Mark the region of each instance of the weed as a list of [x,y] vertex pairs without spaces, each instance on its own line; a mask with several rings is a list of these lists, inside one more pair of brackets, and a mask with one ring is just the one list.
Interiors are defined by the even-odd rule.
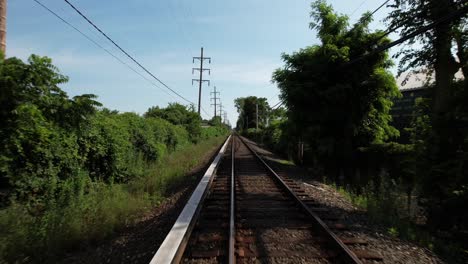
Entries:
[[[416,243],[437,253],[449,263],[463,263],[463,256],[464,254],[462,245],[453,242],[446,239],[440,238],[428,230],[414,224],[410,218],[402,218],[399,213],[401,208],[405,208],[405,200],[400,198],[403,196],[398,190],[394,183],[382,181],[381,185],[376,188],[371,184],[365,188],[361,195],[356,193],[343,187],[338,187],[333,183],[328,184],[339,192],[356,206],[367,211],[368,218],[373,222],[386,226],[388,234],[393,237],[405,239]],[[378,190],[373,192],[368,190]]]
[[[55,196],[56,198],[39,207],[31,207],[17,202],[0,211],[0,263],[7,262],[50,262],[65,250],[71,249],[79,243],[99,241],[111,235],[120,228],[133,222],[153,206],[157,205],[170,194],[169,190],[187,180],[186,175],[205,158],[208,151],[223,141],[225,137],[217,137],[202,142],[196,145],[189,145],[163,157],[158,163],[143,165],[141,169],[142,176],[126,184],[109,184],[93,181],[85,174],[81,174],[75,179],[66,184],[70,188],[62,188]],[[82,188],[72,188],[80,183]]]

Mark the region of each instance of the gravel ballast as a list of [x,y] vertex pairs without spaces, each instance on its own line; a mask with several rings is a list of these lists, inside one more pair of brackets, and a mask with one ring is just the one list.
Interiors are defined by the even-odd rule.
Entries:
[[269,163],[280,176],[286,175],[302,185],[307,194],[319,204],[333,212],[333,215],[339,215],[339,223],[345,226],[347,230],[334,232],[341,237],[349,237],[363,240],[369,244],[362,246],[350,246],[351,249],[359,249],[372,251],[382,256],[384,260],[374,263],[419,263],[423,264],[436,263],[445,263],[428,249],[417,245],[411,242],[390,236],[384,227],[371,222],[367,217],[366,212],[356,207],[345,197],[330,186],[322,183],[313,179],[306,170],[287,163],[274,154],[262,148],[252,141],[245,139],[254,149],[259,154]]
[[[63,257],[59,263],[148,263],[157,250],[171,228],[206,168],[217,149],[213,149],[210,154],[206,156],[204,164],[195,169],[187,176],[194,180],[186,181],[183,186],[159,206],[155,208],[135,224],[126,227],[109,240],[92,245],[87,244]],[[339,231],[342,236],[362,239],[368,243],[363,249],[373,251],[383,256],[383,262],[375,262],[379,263],[445,263],[429,250],[410,242],[395,238],[388,234],[385,228],[369,221],[365,212],[354,206],[351,202],[332,187],[308,177],[307,172],[302,169],[280,161],[279,157],[266,150],[261,148],[250,141],[252,148],[275,165],[274,169],[281,175],[286,175],[301,185],[309,196],[324,206],[333,209],[333,213],[339,215],[341,224],[346,226],[347,230]],[[272,259],[270,263],[292,263],[287,260]],[[271,236],[270,232],[264,232],[265,237]],[[305,258],[303,263],[309,263]],[[277,232],[282,233],[281,228]],[[288,235],[283,235],[286,239]]]

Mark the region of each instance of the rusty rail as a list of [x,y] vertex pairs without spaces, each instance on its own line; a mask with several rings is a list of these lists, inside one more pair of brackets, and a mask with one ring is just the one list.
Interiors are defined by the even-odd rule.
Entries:
[[275,176],[274,177],[287,192],[301,207],[310,217],[314,221],[317,231],[323,234],[330,242],[330,246],[334,248],[338,252],[341,259],[346,263],[355,263],[362,264],[362,261],[338,238],[318,216],[318,215],[311,210],[295,193],[275,171],[248,145],[240,135],[236,135],[241,141],[256,157],[265,167],[271,175]]

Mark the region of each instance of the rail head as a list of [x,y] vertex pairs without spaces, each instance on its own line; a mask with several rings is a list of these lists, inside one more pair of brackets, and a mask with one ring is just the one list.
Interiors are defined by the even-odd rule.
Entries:
[[186,244],[198,217],[200,209],[206,197],[215,172],[227,147],[232,137],[230,134],[213,161],[208,168],[177,219],[175,223],[156,253],[150,262],[150,264],[165,264],[178,263],[182,257]]
[[340,255],[343,260],[347,263],[351,263],[362,264],[362,261],[337,237],[319,217],[319,216],[310,209],[285,182],[251,147],[250,145],[246,143],[240,135],[236,135],[242,142],[267,169],[282,186],[288,193],[314,221],[318,226],[320,231],[327,236],[334,245],[336,249],[340,251]]
[[229,237],[228,260],[228,264],[236,264],[235,255],[235,200],[235,161],[235,153],[234,140],[232,140],[231,143],[231,166],[230,189],[230,224]]

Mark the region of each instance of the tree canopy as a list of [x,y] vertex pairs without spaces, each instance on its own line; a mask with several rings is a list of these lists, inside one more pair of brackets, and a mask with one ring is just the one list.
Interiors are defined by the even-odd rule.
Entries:
[[371,31],[368,26],[372,19],[369,13],[364,14],[356,24],[349,28],[347,16],[335,13],[332,6],[323,1],[314,1],[312,5],[311,16],[313,20],[310,24],[311,28],[317,30],[321,44],[307,47],[291,54],[282,54],[285,66],[273,72],[273,79],[279,86],[282,98],[288,110],[288,117],[293,125],[296,124],[293,130],[295,134],[313,146],[320,155],[333,156],[343,161],[351,159],[353,149],[373,143],[383,142],[398,135],[398,131],[389,125],[391,118],[389,111],[392,105],[390,98],[400,96],[395,80],[388,68],[393,64],[385,51],[350,64],[352,60],[371,50],[376,45],[381,45],[390,41],[388,38],[383,37],[384,31]]
[[246,97],[236,98],[234,102],[239,116],[237,123],[237,129],[244,130],[250,128],[254,128],[258,125],[256,124],[257,120],[256,118],[257,112],[257,104],[259,115],[258,124],[259,128],[265,126],[267,122],[268,116],[271,109],[268,103],[266,98],[262,98],[253,96]]
[[184,127],[188,131],[191,138],[193,142],[197,142],[199,140],[201,133],[201,119],[199,115],[194,111],[193,107],[187,107],[181,104],[177,103],[171,103],[165,108],[159,108],[158,106],[149,108],[144,115],[145,117],[149,118],[149,117],[165,119],[175,125],[180,125]]

